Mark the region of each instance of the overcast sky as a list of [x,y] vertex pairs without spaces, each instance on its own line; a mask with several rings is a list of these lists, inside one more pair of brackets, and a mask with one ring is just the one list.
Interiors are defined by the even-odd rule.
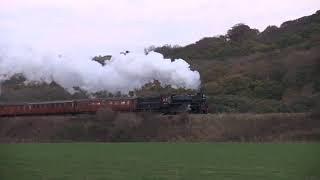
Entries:
[[244,23],[261,30],[270,25],[275,25],[279,26],[282,22],[313,14],[320,9],[320,0],[160,0],[156,1],[148,0],[28,0],[0,0],[0,40],[2,44],[6,43],[25,46],[60,53],[81,53],[89,55],[116,53],[122,50],[136,51],[152,45],[174,44],[185,45],[196,41],[204,37],[225,34],[229,28],[238,23]]

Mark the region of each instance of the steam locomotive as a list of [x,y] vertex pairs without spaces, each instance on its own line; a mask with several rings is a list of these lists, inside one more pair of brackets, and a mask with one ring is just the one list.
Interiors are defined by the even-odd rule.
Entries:
[[147,97],[125,98],[111,98],[93,99],[75,100],[59,101],[19,103],[10,104],[6,103],[0,103],[0,116],[4,117],[7,116],[24,116],[47,115],[79,114],[86,113],[96,113],[100,109],[104,108],[108,108],[114,111],[131,112],[157,112],[165,114],[174,114],[183,112],[190,113],[208,113],[208,107],[206,95],[199,93],[195,95],[186,94],[165,96]]

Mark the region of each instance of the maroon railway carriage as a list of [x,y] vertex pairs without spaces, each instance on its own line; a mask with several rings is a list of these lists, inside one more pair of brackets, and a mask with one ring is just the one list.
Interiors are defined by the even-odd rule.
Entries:
[[48,102],[30,103],[10,104],[0,104],[0,116],[11,116],[30,115],[39,115],[58,114],[73,113],[74,109],[74,101],[52,101]]
[[34,103],[6,104],[0,104],[0,116],[10,116],[33,115],[43,115],[68,114],[91,113],[96,113],[99,109],[104,108],[109,108],[115,111],[121,111],[128,112],[132,111],[139,112],[143,111],[152,112],[160,112],[164,114],[175,114],[180,112],[197,113],[208,113],[208,106],[206,97],[203,93],[199,93],[196,95],[191,95],[187,94],[181,95],[161,96],[151,97],[122,98],[115,98],[93,99],[78,100],[62,101],[54,101]]
[[122,98],[120,99],[110,98],[107,99],[82,100],[70,101],[54,101],[35,103],[31,103],[9,104],[0,104],[0,116],[10,116],[33,115],[39,115],[62,114],[70,114],[89,113],[93,113],[97,112],[101,108],[107,107],[115,111],[135,111],[136,107],[136,103],[135,99],[131,98]]
[[75,113],[93,113],[97,112],[100,108],[104,108],[106,107],[111,109],[114,111],[124,111],[128,112],[131,111],[135,111],[136,107],[136,102],[134,98],[123,98],[119,99],[113,98],[109,98],[108,99],[104,99],[84,100],[79,100],[75,101]]

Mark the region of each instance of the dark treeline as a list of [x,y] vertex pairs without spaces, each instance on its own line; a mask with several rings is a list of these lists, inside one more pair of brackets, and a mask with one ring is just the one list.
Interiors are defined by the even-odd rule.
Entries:
[[213,37],[206,37],[192,44],[183,47],[176,45],[173,46],[167,45],[160,47],[156,47],[152,46],[146,49],[146,51],[154,50],[154,51],[162,53],[165,57],[169,58],[200,59],[209,59],[218,58],[223,59],[227,57],[248,55],[259,52],[264,53],[289,47],[294,46],[298,48],[304,48],[308,49],[319,44],[320,34],[320,10],[316,14],[298,19],[293,21],[284,22],[280,27],[272,26],[268,26],[263,32],[259,32],[259,30],[250,28],[248,25],[242,24],[238,24],[228,30],[227,34]]
[[202,78],[203,87],[206,93],[210,98],[210,107],[212,112],[255,112],[259,113],[278,112],[302,112],[309,111],[315,108],[320,100],[320,10],[315,14],[292,21],[284,22],[280,27],[270,26],[261,32],[244,24],[238,24],[233,27],[224,35],[213,37],[207,37],[185,47],[166,45],[162,47],[151,47],[146,49],[146,52],[153,50],[162,54],[169,59],[182,58],[188,61],[194,69],[199,70]]

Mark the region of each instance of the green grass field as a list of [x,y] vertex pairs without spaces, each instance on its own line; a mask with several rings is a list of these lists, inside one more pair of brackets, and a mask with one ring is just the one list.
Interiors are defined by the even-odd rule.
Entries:
[[98,180],[108,179],[113,180],[142,180],[153,179],[157,180],[176,179],[184,180],[217,179],[232,179],[255,180],[260,179],[273,180],[277,179],[300,180],[320,180],[320,144],[218,144],[189,144],[179,143],[175,144],[167,143],[126,143],[104,144],[93,143],[83,144],[69,143],[71,144],[22,144],[0,145],[0,180],[34,180],[38,179],[47,180],[58,180],[62,179],[71,180],[89,180],[93,179]]

